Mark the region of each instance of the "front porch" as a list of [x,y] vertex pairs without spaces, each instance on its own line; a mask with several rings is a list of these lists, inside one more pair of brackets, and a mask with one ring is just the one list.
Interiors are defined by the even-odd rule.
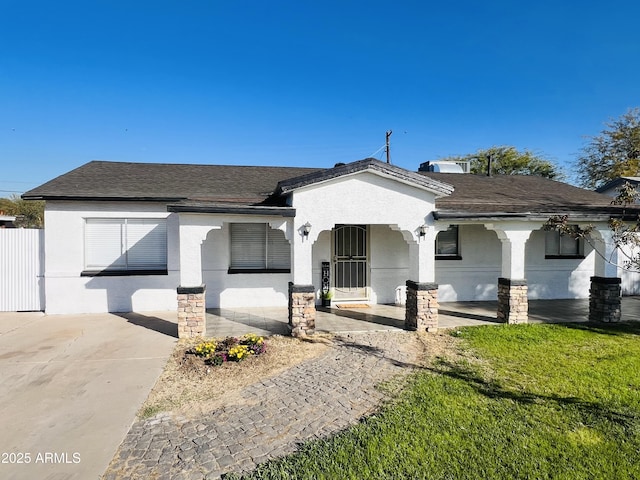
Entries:
[[[218,309],[207,309],[207,337],[237,336],[251,332],[261,335],[288,334],[288,307],[272,307],[264,308],[254,307],[252,308]],[[368,308],[339,309],[318,307],[316,315],[316,332],[327,333],[338,333],[372,331],[397,331],[404,330],[405,307],[392,305],[372,305]],[[439,327],[444,329],[466,326],[491,325],[501,325],[496,316],[498,301],[473,301],[469,302],[440,302],[439,317]],[[578,299],[576,300],[529,300],[529,323],[550,323],[587,322],[589,314],[589,299]],[[623,321],[640,321],[640,297],[622,297]]]

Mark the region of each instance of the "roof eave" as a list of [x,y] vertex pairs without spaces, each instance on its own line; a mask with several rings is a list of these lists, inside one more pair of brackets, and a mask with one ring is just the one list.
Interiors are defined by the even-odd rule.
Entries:
[[604,222],[608,221],[612,218],[619,218],[625,220],[638,220],[638,214],[623,214],[613,211],[595,211],[591,212],[564,210],[565,211],[542,212],[477,212],[445,211],[439,210],[433,212],[434,220],[467,221],[485,221],[489,222],[500,221],[546,221],[555,216],[562,215],[567,215],[572,221],[591,222]]
[[46,194],[38,195],[30,195],[24,194],[21,198],[25,200],[64,201],[98,201],[121,202],[161,202],[166,203],[173,202],[177,202],[185,199],[185,197],[158,197],[136,196],[127,197],[117,196],[88,196],[66,195],[50,195]]
[[220,205],[206,205],[172,204],[167,206],[167,211],[175,213],[197,213],[220,214],[248,215],[269,216],[295,217],[296,212],[296,208],[286,207],[256,206]]

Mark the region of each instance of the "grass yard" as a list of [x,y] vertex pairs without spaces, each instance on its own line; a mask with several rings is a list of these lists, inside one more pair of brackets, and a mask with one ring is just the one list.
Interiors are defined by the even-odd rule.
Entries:
[[566,324],[474,327],[451,332],[460,340],[458,354],[430,359],[423,370],[415,374],[396,400],[377,414],[335,437],[305,445],[298,454],[264,464],[245,478],[270,479],[516,479],[640,479],[640,324],[601,326]]

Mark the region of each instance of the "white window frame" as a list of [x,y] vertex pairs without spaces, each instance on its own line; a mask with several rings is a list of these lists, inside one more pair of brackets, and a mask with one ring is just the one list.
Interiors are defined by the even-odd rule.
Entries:
[[291,254],[290,245],[281,230],[271,228],[268,223],[238,223],[230,223],[229,231],[230,245],[230,264],[228,273],[290,273],[291,263]]
[[167,274],[167,234],[165,218],[129,218],[92,217],[84,219],[84,269],[82,276],[133,274]]

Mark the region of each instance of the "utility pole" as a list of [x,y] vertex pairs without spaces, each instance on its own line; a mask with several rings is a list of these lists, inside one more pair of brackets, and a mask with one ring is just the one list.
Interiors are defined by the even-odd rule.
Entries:
[[392,130],[388,130],[386,133],[386,161],[389,165],[391,163],[390,158],[390,137],[392,134],[393,133]]

